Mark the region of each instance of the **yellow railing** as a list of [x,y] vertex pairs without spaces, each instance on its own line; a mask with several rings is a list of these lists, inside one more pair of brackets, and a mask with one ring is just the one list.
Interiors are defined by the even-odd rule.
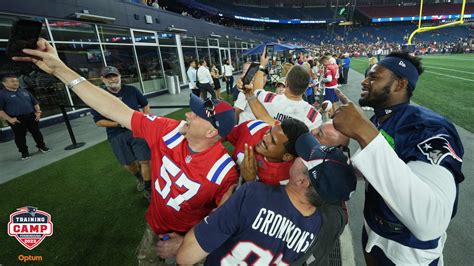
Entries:
[[408,41],[408,45],[411,45],[412,39],[413,38],[415,34],[428,31],[439,29],[456,25],[465,23],[464,22],[464,14],[466,2],[466,0],[463,0],[461,13],[460,18],[460,20],[452,22],[437,26],[421,27],[422,16],[423,4],[423,0],[421,0],[420,3],[420,9],[418,27],[419,28],[414,31],[413,31],[409,37]]

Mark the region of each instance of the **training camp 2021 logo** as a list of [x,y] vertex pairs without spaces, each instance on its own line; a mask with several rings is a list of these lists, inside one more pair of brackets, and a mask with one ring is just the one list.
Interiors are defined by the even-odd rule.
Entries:
[[18,210],[10,215],[10,220],[8,224],[8,235],[14,237],[27,249],[31,250],[38,246],[42,242],[46,236],[51,236],[53,233],[53,224],[51,220],[51,216],[49,213],[39,210],[36,207],[27,206],[16,209]]

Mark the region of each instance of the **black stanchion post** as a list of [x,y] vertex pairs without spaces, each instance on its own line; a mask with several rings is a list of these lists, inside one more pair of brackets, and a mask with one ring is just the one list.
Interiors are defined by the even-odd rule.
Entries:
[[65,107],[64,105],[60,105],[60,107],[63,117],[65,123],[71,140],[72,142],[72,144],[64,148],[66,150],[70,150],[78,148],[84,146],[85,144],[86,143],[82,142],[77,143],[75,137],[69,120],[68,115],[65,109]]

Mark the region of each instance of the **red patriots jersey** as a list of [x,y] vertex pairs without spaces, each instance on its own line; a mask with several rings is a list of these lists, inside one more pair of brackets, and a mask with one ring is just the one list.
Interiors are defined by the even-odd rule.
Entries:
[[[262,140],[264,135],[271,129],[271,126],[260,120],[249,120],[235,127],[227,137],[227,140],[232,143],[234,147],[232,158],[240,165],[243,159],[245,150],[245,146],[246,142],[250,146],[254,147]],[[267,161],[263,156],[255,152],[254,155],[258,165],[257,180],[269,185],[278,185],[285,184],[289,177],[289,170],[293,162],[294,161],[286,162],[279,162],[279,163]]]
[[339,71],[338,66],[339,65],[333,64],[326,66],[325,75],[324,73],[324,78],[327,78],[328,76],[332,76],[332,81],[328,82],[325,83],[325,88],[336,88],[338,84],[337,81],[339,76],[338,71]]
[[220,141],[206,151],[195,153],[191,152],[186,138],[179,131],[185,123],[163,117],[152,116],[135,111],[132,118],[132,129],[135,137],[145,138],[151,150],[151,167],[152,195],[150,205],[146,215],[147,221],[156,234],[160,234],[170,232],[185,233],[206,216],[215,208],[228,188],[237,182],[238,176],[237,170],[234,162]]

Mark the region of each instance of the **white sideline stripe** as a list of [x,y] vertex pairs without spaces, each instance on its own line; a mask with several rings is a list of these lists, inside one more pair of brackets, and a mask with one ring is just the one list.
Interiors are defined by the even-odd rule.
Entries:
[[435,56],[430,56],[425,58],[429,59],[427,58],[431,59],[435,59],[435,60],[439,59],[443,59],[459,61],[474,61],[474,59],[462,58],[451,57]]
[[430,71],[426,70],[425,72],[431,73],[439,75],[448,77],[452,78],[457,79],[468,81],[474,82],[474,80],[470,79],[462,78],[450,75],[448,75],[432,71]]
[[341,265],[344,266],[356,266],[354,251],[352,235],[352,232],[348,224],[346,226],[343,232],[340,237],[340,243],[341,261]]
[[431,64],[425,64],[425,67],[429,69],[432,68],[442,69],[445,70],[457,72],[469,74],[473,74],[474,76],[474,70],[473,72],[465,71],[458,70],[454,69],[439,67],[430,65]]

